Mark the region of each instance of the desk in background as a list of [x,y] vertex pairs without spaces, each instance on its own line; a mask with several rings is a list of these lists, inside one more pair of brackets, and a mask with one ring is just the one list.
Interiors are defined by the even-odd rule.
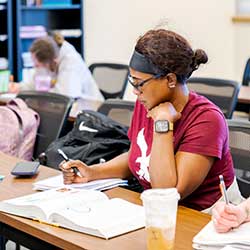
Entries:
[[238,97],[238,103],[242,104],[246,104],[250,105],[250,86],[241,86]]
[[[38,223],[31,220],[3,213],[0,213],[0,233],[8,238],[13,239],[13,235],[17,241],[27,247],[35,245],[41,249],[53,249],[78,250],[82,249],[93,250],[112,250],[116,249],[121,250],[146,250],[146,235],[145,228],[132,232],[107,240],[85,234],[80,233],[65,229]],[[32,190],[32,183],[38,180],[43,179],[58,174],[57,170],[41,166],[38,175],[25,179],[19,179],[12,176],[10,172],[19,159],[8,156],[0,152],[0,173],[6,176],[0,184],[0,200],[8,199],[36,192]],[[192,250],[192,239],[210,219],[210,216],[197,211],[180,206],[178,210],[176,236],[176,241],[175,250]],[[137,204],[141,204],[140,194],[121,188],[115,188],[105,192],[110,197],[119,197]]]
[[100,106],[102,103],[101,101],[86,99],[79,99],[75,101],[70,112],[68,120],[73,123],[78,113],[82,110],[90,110],[97,111],[97,110]]
[[250,86],[241,86],[238,96],[238,99],[236,107],[236,111],[242,111],[248,113],[249,113],[249,120],[250,118]]

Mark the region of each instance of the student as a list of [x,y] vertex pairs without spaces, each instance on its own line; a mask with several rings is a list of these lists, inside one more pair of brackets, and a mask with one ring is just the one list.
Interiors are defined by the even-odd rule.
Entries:
[[247,199],[240,204],[236,206],[231,204],[227,205],[223,202],[218,202],[215,206],[212,211],[212,218],[216,231],[222,233],[230,231],[233,228],[235,228],[245,222],[249,222],[250,220],[250,198]]
[[71,44],[64,40],[60,34],[56,33],[53,38],[49,37],[40,38],[34,41],[30,49],[35,68],[35,73],[32,82],[26,83],[10,83],[8,91],[16,93],[23,90],[38,90],[38,78],[41,74],[49,77],[50,87],[48,91],[76,98],[89,98],[103,101],[104,99],[98,87],[85,63],[79,54]]
[[[235,182],[233,165],[228,143],[228,128],[223,114],[219,108],[202,96],[188,90],[186,81],[200,65],[206,63],[208,59],[206,53],[200,49],[193,51],[188,42],[181,36],[169,30],[159,29],[149,31],[138,40],[130,62],[130,72],[129,81],[134,87],[133,92],[137,97],[131,125],[128,133],[131,144],[129,151],[103,164],[99,164],[89,167],[81,161],[72,161],[60,163],[60,167],[63,172],[65,184],[84,182],[97,179],[114,177],[127,178],[132,174],[137,177],[144,189],[176,187],[181,195],[181,204],[199,210],[207,209],[215,203],[221,196],[220,192],[218,175],[223,174],[227,188]],[[82,178],[74,174],[71,167],[76,166],[82,174]],[[238,190],[236,185],[236,193],[238,196]]]

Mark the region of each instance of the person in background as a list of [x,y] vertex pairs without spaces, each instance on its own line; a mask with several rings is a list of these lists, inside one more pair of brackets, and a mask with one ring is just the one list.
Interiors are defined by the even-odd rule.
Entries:
[[[144,189],[155,188],[167,188],[176,187],[181,196],[181,204],[197,210],[209,209],[221,196],[218,177],[221,173],[225,178],[226,187],[232,187],[232,196],[240,196],[239,190],[235,180],[233,165],[228,143],[228,128],[222,111],[206,98],[188,90],[186,81],[201,64],[205,64],[208,60],[206,53],[200,49],[194,51],[186,39],[173,31],[162,29],[149,31],[138,40],[130,62],[130,74],[128,80],[132,84],[134,93],[137,97],[131,124],[128,134],[131,143],[129,151],[105,163],[88,166],[80,161],[62,162],[59,167],[63,172],[65,184],[86,182],[97,179],[116,177],[127,178],[132,175],[136,177]],[[78,168],[83,178],[77,176],[72,170],[73,166]]]
[[71,44],[64,40],[64,38],[56,32],[53,37],[46,37],[35,40],[31,45],[30,50],[35,69],[33,81],[28,83],[9,83],[9,92],[17,93],[23,90],[39,90],[43,89],[38,83],[38,81],[41,86],[41,82],[49,81],[49,86],[47,91],[69,96],[75,98],[88,98],[103,101],[104,99],[91,73],[80,55]]
[[218,202],[215,206],[212,211],[212,220],[215,228],[217,232],[222,233],[230,231],[232,228],[236,228],[240,225],[245,222],[250,222],[250,198],[249,198],[236,206],[231,204],[227,205],[223,202]]

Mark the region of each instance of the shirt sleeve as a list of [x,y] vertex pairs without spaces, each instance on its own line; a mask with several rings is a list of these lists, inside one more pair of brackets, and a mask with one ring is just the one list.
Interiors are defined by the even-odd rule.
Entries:
[[35,90],[35,86],[34,82],[20,82],[20,91],[33,90]]
[[205,112],[201,113],[199,117],[195,119],[187,130],[184,135],[178,151],[182,151],[215,157],[221,159],[224,147],[227,143],[228,137],[228,130],[224,116],[217,111],[211,110]]

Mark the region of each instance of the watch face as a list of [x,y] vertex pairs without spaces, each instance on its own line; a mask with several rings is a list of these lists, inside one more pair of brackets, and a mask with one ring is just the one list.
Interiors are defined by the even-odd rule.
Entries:
[[170,131],[169,130],[169,122],[166,120],[159,120],[155,122],[155,131],[161,133]]

